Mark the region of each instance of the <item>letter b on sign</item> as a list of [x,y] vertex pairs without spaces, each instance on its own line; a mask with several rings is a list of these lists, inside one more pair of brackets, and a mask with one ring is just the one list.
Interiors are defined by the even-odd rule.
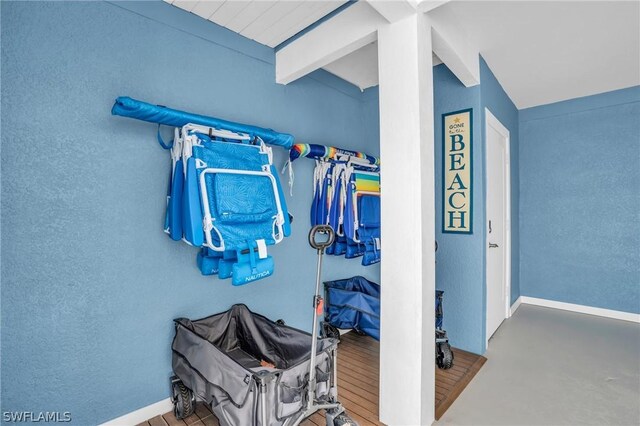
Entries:
[[461,151],[465,149],[465,144],[463,141],[463,135],[461,134],[455,134],[450,136],[451,138],[451,152]]

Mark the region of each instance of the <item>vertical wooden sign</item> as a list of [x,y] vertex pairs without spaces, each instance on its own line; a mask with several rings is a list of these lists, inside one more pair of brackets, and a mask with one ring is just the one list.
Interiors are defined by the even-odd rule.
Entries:
[[443,232],[450,233],[472,234],[472,108],[442,115],[443,131]]

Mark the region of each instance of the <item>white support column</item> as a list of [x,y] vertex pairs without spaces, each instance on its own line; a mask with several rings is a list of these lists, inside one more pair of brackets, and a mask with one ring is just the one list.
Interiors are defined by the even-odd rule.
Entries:
[[417,13],[393,23],[381,26],[378,32],[379,51],[380,151],[383,166],[381,170],[382,214],[382,240],[384,244],[381,272],[380,421],[390,425],[430,425],[434,418],[435,370],[434,362],[435,232],[433,95],[431,32],[430,20],[424,13]]

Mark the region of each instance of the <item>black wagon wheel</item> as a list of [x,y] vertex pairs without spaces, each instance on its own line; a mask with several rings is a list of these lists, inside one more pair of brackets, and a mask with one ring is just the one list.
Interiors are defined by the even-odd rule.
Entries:
[[438,347],[438,351],[437,362],[439,368],[444,370],[449,369],[453,366],[454,355],[448,342],[437,343]]
[[357,328],[354,328],[353,330],[357,335],[362,336],[366,336],[367,334],[363,331]]
[[344,412],[334,418],[333,425],[336,426],[357,426],[359,425]]
[[180,420],[190,416],[195,413],[195,399],[192,391],[185,386],[182,381],[178,380],[173,382],[173,386],[172,393],[173,391],[174,414],[177,419]]
[[339,329],[329,323],[323,322],[322,326],[323,332],[324,337],[333,338],[340,340],[340,334]]

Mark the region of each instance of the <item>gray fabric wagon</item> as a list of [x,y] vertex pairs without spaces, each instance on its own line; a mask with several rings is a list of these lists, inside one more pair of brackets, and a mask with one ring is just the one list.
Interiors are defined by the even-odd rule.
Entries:
[[[340,419],[343,409],[337,401],[336,372],[336,358],[337,340],[328,338],[319,339],[317,344],[315,392],[309,392],[309,380],[311,344],[311,334],[272,321],[261,315],[251,312],[245,305],[239,304],[231,307],[228,311],[197,320],[181,318],[175,320],[176,332],[172,345],[172,362],[175,375],[173,382],[173,394],[177,417],[189,415],[197,399],[208,403],[221,425],[248,426],[296,425],[306,417],[319,409],[326,409],[327,425],[341,424]],[[310,394],[314,400],[309,403]]]

